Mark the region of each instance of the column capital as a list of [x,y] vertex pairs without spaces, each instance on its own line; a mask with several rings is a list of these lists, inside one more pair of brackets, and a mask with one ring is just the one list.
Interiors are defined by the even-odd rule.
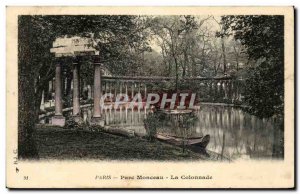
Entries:
[[102,65],[101,61],[99,56],[94,56],[92,57],[94,65]]

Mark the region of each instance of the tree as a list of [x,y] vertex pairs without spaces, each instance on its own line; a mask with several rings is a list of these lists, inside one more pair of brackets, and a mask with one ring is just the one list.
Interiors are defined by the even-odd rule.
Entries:
[[[136,20],[136,16],[108,16],[110,15],[100,16],[91,15],[83,16],[57,16],[28,15],[24,16],[19,16],[18,22],[18,70],[19,76],[18,85],[19,97],[18,101],[19,107],[18,120],[19,124],[18,135],[19,158],[37,158],[38,155],[34,140],[35,128],[35,122],[37,121],[42,94],[47,85],[49,80],[53,78],[54,72],[54,64],[55,60],[54,56],[50,53],[50,49],[54,40],[59,37],[68,36],[88,36],[100,40],[96,48],[101,51],[101,62],[107,64],[107,63],[114,64],[117,60],[124,61],[130,57],[126,58],[127,54],[131,48],[140,48],[147,45],[141,43],[146,37],[139,36],[138,31],[143,29],[137,26]],[[121,63],[120,69],[126,69],[125,63]]]
[[222,18],[222,23],[225,28],[231,29],[233,34],[236,39],[240,40],[242,45],[244,45],[250,58],[256,61],[256,65],[249,66],[249,73],[246,81],[245,102],[250,107],[247,111],[261,118],[268,118],[274,115],[283,115],[284,89],[284,23],[283,16],[226,16]]
[[[206,52],[206,48],[208,41],[206,37],[206,32],[203,33],[201,26],[211,17],[201,18],[196,18],[195,16],[185,15],[182,16],[158,16],[153,18],[152,21],[151,29],[156,37],[159,45],[160,45],[164,63],[166,65],[168,65],[169,76],[174,76],[175,73],[176,81],[175,85],[176,91],[178,88],[178,79],[181,77],[192,76],[196,76],[196,60],[200,60],[204,64]],[[199,53],[201,49],[202,56],[199,56]]]
[[278,145],[278,142],[282,141],[279,134],[280,132],[283,139],[284,99],[284,16],[223,16],[221,22],[224,28],[230,30],[236,39],[240,40],[242,45],[244,45],[246,49],[250,59],[254,60],[256,63],[248,68],[248,72],[245,82],[245,97],[246,111],[260,118],[268,118],[273,117],[277,128],[274,132],[274,136],[273,157],[283,157],[283,145]]
[[181,49],[183,42],[181,41],[181,37],[183,33],[184,33],[186,29],[191,28],[193,28],[192,24],[190,26],[184,26],[183,22],[180,21],[180,16],[164,17],[159,17],[161,16],[154,18],[152,22],[152,29],[155,34],[163,41],[162,46],[168,46],[163,48],[169,50],[163,52],[168,52],[172,58],[171,58],[173,62],[174,60],[175,69],[175,73],[176,81],[175,85],[176,91],[178,87],[179,69],[179,61],[178,56],[182,54],[182,50]]
[[226,26],[223,26],[221,22],[218,22],[214,17],[214,19],[219,26],[220,29],[221,30],[216,33],[216,36],[221,38],[222,53],[223,63],[223,74],[226,75],[227,73],[227,63],[226,52],[225,39],[228,35]]
[[33,23],[30,17],[23,16],[25,17],[20,17],[18,23],[19,27],[18,34],[19,34],[18,39],[18,77],[18,118],[18,154],[20,158],[38,158],[38,154],[34,139],[35,126],[35,102],[31,99],[34,99],[35,90],[34,86],[35,84],[35,80],[31,73],[34,72],[34,67],[32,64],[34,54],[30,42],[33,37],[32,30]]

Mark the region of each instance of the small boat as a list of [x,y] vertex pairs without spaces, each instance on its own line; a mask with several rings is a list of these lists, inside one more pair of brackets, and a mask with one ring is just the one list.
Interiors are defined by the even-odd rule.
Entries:
[[157,133],[156,136],[156,138],[162,141],[179,146],[181,146],[183,143],[183,141],[185,145],[191,145],[203,148],[206,148],[210,140],[210,135],[206,135],[203,137],[195,137],[184,139],[183,138],[169,135],[160,133]]
[[203,148],[206,148],[210,140],[210,135],[205,135],[201,140],[201,142],[192,144],[192,145],[197,146],[199,146]]

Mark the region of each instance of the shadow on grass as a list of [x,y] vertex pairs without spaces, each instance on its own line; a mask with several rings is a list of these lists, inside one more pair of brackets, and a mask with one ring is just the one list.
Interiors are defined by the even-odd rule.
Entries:
[[187,153],[182,153],[182,149],[176,146],[157,141],[150,142],[145,139],[137,137],[127,137],[115,135],[103,132],[98,132],[82,131],[69,129],[65,129],[57,127],[38,127],[36,138],[40,159],[75,160],[86,160],[90,159],[105,160],[156,160],[163,161],[161,160],[170,161],[193,160],[210,160],[207,156],[190,151],[185,152]]

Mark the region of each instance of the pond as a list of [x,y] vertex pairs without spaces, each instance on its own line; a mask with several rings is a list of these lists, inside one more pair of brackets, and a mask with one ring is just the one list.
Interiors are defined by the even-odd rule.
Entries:
[[[281,138],[274,139],[274,130],[275,128],[273,120],[269,119],[265,119],[261,120],[254,116],[247,114],[240,109],[229,106],[201,105],[199,110],[195,112],[198,118],[195,124],[195,126],[190,129],[190,137],[197,137],[209,134],[211,138],[209,143],[207,149],[216,153],[221,154],[232,160],[241,158],[243,159],[256,158],[271,158],[274,144],[278,144]],[[147,109],[132,111],[128,109],[120,111],[112,110],[108,110],[104,111],[106,125],[113,125],[131,129],[138,133],[142,134],[146,133],[143,123],[143,119],[146,118]],[[169,134],[175,133],[174,130],[167,127],[162,127],[158,132],[171,133]]]
[[[276,127],[272,119],[265,119],[261,120],[254,116],[250,115],[238,108],[230,106],[205,104],[201,104],[199,110],[195,111],[195,113],[198,118],[194,126],[189,131],[189,137],[197,137],[206,135],[210,135],[210,141],[207,147],[208,150],[217,154],[220,154],[230,160],[255,158],[256,159],[271,159],[274,145],[278,145],[283,138],[283,134],[278,134],[274,137],[275,128]],[[131,109],[123,110],[107,110],[103,110],[103,113],[106,125],[115,126],[132,130],[140,134],[146,134],[143,121],[146,117],[149,110],[145,109],[131,111]],[[169,127],[162,127],[157,131],[173,135],[178,135],[177,131]],[[83,111],[84,120],[89,120],[91,116],[92,110],[86,107]]]

